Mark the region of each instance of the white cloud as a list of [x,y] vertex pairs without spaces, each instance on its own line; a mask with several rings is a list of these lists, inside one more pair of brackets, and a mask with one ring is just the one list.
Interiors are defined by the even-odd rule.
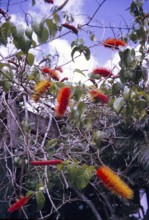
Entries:
[[22,16],[19,14],[11,14],[11,22],[15,24],[15,25],[18,24],[24,26],[22,27],[26,27],[26,22],[25,24],[24,16]]
[[[71,12],[72,16],[73,14],[75,18],[75,24],[83,24],[85,21],[85,17],[82,15],[84,14],[83,10],[83,6],[85,3],[85,1],[79,0],[70,0],[63,9],[65,11]],[[53,6],[52,4],[45,3],[43,0],[39,0],[41,1],[37,1],[35,6],[31,8],[28,12],[33,18],[39,19],[41,17],[46,16],[46,17],[50,16],[51,13],[50,10]],[[60,6],[64,1],[59,0],[55,0],[54,5],[54,6]]]
[[1,45],[0,50],[0,60],[4,60],[7,56],[11,56],[11,55],[16,53],[17,51],[17,50],[13,44],[14,43],[9,43],[8,42],[7,47]]
[[[91,57],[89,61],[86,60],[83,54],[82,56],[81,56],[74,60],[74,62],[72,61],[65,65],[63,67],[64,72],[65,76],[69,77],[70,80],[75,81],[86,81],[86,78],[79,73],[75,72],[76,73],[72,72],[76,69],[79,69],[83,71],[86,75],[87,77],[88,72],[92,70],[94,67],[98,65],[98,61],[91,55]],[[71,60],[71,47],[68,41],[60,39],[56,39],[58,40],[53,41],[49,44],[49,48],[50,52],[54,53],[55,49],[57,51],[59,55],[59,59],[58,64],[59,66],[64,64]],[[77,54],[78,53],[74,54],[77,55]]]
[[[86,78],[82,75],[80,73],[74,72],[75,69],[79,69],[83,71],[86,75],[94,68],[99,65],[98,62],[94,56],[92,54],[89,61],[85,60],[84,54],[76,59],[75,58],[75,62],[69,62],[68,64],[63,66],[64,72],[64,76],[63,74],[62,78],[66,76],[69,77],[70,80],[75,81],[80,81],[80,80],[85,82],[87,78]],[[71,60],[71,47],[69,41],[68,41],[64,39],[56,39],[49,43],[49,47],[46,47],[46,54],[54,54],[56,49],[60,57],[59,58],[58,65],[62,65],[66,63]],[[35,6],[30,8],[28,12],[28,13],[32,18],[37,20],[42,18],[45,16],[47,17],[51,13],[50,9],[54,6],[50,4],[46,4],[43,0],[38,0],[40,1],[36,1],[36,5]],[[64,9],[64,10],[68,11],[72,13],[72,15],[81,15],[75,17],[76,23],[80,23],[78,24],[84,23],[84,17],[82,16],[83,12],[83,6],[85,2],[81,0],[75,1],[77,0],[70,0],[66,5]],[[16,24],[20,25],[27,26],[26,22],[24,20],[24,16],[20,17],[19,15],[12,14],[11,17],[11,21]],[[37,50],[33,49],[29,50],[36,56],[36,61],[40,59],[43,54],[42,54],[40,49],[45,48],[45,44],[43,48],[42,46],[38,48],[37,49]],[[1,52],[2,51],[4,55],[4,57],[10,54],[10,49],[12,52],[12,45],[11,45],[6,49],[7,48],[2,48]],[[55,4],[54,5],[58,6],[62,4],[65,1],[55,0]],[[33,38],[37,43],[37,37],[34,33]],[[42,50],[45,51],[45,49]]]
[[[64,10],[69,11],[67,12],[71,12],[71,14],[75,16],[75,23],[78,24],[83,24],[85,21],[85,17],[81,14],[84,14],[83,7],[85,3],[85,1],[79,0],[75,1],[77,0],[69,0],[65,7],[64,6]],[[62,1],[60,0],[55,0],[55,2],[57,5],[61,5],[62,3]]]
[[120,68],[119,64],[120,58],[118,53],[117,52],[113,54],[112,55],[111,59],[108,60],[104,65],[105,67],[110,69],[110,71],[111,69],[113,74],[117,74],[119,72]]

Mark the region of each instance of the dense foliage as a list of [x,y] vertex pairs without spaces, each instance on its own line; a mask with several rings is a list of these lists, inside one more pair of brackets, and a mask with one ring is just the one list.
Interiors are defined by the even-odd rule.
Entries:
[[[0,146],[1,159],[0,164],[0,181],[1,187],[0,196],[2,203],[0,213],[1,218],[22,219],[57,219],[64,220],[83,219],[112,220],[149,219],[149,210],[145,213],[141,201],[141,197],[145,192],[149,200],[149,191],[148,187],[149,181],[149,116],[148,61],[149,15],[143,11],[143,1],[133,1],[129,9],[134,21],[124,37],[106,39],[102,42],[96,42],[94,33],[87,31],[88,37],[94,46],[103,46],[107,50],[115,51],[119,54],[120,60],[117,74],[103,67],[96,68],[87,74],[78,68],[73,71],[85,75],[89,83],[75,82],[66,77],[63,68],[69,62],[74,62],[80,56],[84,56],[86,60],[91,60],[92,46],[88,46],[85,39],[79,38],[78,33],[82,31],[84,27],[88,28],[96,13],[105,1],[100,4],[93,16],[89,17],[87,24],[73,26],[74,18],[72,14],[64,10],[68,0],[61,5],[56,7],[53,1],[45,1],[45,4],[51,4],[51,14],[41,19],[34,20],[29,24],[22,26],[11,22],[11,18],[4,10],[0,9],[1,18],[0,31],[0,45],[6,47],[13,43],[17,51],[5,57],[1,56],[0,65]],[[73,33],[73,38],[71,45],[70,61],[65,64],[59,65],[57,53],[37,58],[33,51],[58,38],[64,38]],[[32,0],[32,7],[36,6],[36,1]],[[130,41],[133,46],[129,47]],[[61,22],[65,18],[65,23]]]

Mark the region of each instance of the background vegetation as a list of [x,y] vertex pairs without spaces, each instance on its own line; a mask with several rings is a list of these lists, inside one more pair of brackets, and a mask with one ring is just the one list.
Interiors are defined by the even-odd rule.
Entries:
[[[45,6],[51,4],[50,14],[39,21],[35,20],[23,26],[19,26],[12,22],[8,12],[0,8],[0,45],[8,47],[10,43],[17,47],[17,52],[6,57],[1,56],[0,61],[0,186],[0,213],[1,219],[48,219],[71,220],[75,219],[102,220],[128,220],[132,219],[141,220],[149,220],[149,209],[146,213],[141,203],[142,196],[145,192],[149,203],[149,131],[149,116],[148,63],[149,15],[143,9],[143,1],[132,1],[129,9],[134,18],[131,27],[127,29],[125,37],[121,35],[120,39],[127,43],[123,46],[110,46],[109,50],[116,50],[120,58],[118,74],[105,77],[93,74],[94,72],[87,74],[78,68],[76,72],[86,76],[90,84],[71,81],[65,77],[65,73],[61,73],[65,64],[59,67],[58,54],[41,57],[38,62],[33,50],[58,38],[66,38],[73,32],[73,39],[71,43],[72,50],[69,62],[76,60],[78,56],[84,56],[86,60],[90,60],[90,56],[92,52],[92,47],[99,46],[105,43],[95,41],[95,35],[89,30],[89,25],[105,1],[100,4],[94,14],[90,16],[88,22],[81,26],[73,26],[74,16],[69,12],[65,12],[66,1],[60,6],[54,6],[52,1],[45,1]],[[96,170],[102,165],[108,166],[124,180],[134,192],[134,197],[131,201],[116,195],[107,189],[96,175]],[[62,117],[55,117],[55,107],[57,103],[57,95],[62,87],[69,87],[71,91],[68,108]],[[27,204],[10,214],[7,209],[25,194],[30,198]],[[30,161],[58,160],[64,161],[60,164],[51,166],[33,166]],[[82,31],[84,27],[88,28],[87,34],[93,46],[88,46],[85,39],[79,38],[78,33]],[[96,98],[89,93],[93,90],[97,90],[108,99]],[[42,90],[37,87],[38,83],[47,80],[52,84]],[[43,65],[53,70],[52,74],[43,70]],[[32,0],[32,8],[37,2]],[[63,75],[57,78],[54,74]],[[66,33],[61,32],[65,27]],[[129,46],[130,41],[134,47]],[[61,23],[64,18],[66,23]]]

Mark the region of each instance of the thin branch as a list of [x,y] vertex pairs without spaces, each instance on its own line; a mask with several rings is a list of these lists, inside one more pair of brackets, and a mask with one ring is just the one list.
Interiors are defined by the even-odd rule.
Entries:
[[97,220],[102,220],[102,219],[97,210],[95,207],[96,206],[92,203],[93,202],[86,197],[86,196],[76,189],[77,188],[72,187],[72,188],[81,199],[89,206]]

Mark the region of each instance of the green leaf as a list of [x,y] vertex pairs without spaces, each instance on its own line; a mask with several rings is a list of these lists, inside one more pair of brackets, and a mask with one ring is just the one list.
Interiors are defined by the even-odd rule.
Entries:
[[126,107],[126,115],[128,118],[133,115],[134,110],[134,106],[132,101],[128,101]]
[[35,194],[37,205],[37,210],[39,211],[44,207],[45,201],[45,197],[43,193],[44,192],[38,192]]
[[79,101],[83,93],[82,89],[78,86],[79,87],[74,87],[73,90],[73,96],[77,102],[78,101]]
[[81,50],[80,46],[76,47],[74,47],[71,53],[72,60],[74,61],[74,55],[77,51],[78,52],[81,54],[82,51]]
[[78,189],[80,190],[85,188],[88,184],[91,178],[94,174],[95,170],[93,166],[88,167],[86,164],[83,164],[79,169],[78,167],[78,171],[76,176],[75,183]]
[[24,54],[27,54],[31,46],[32,42],[32,41],[25,38],[21,39],[19,40],[21,41],[18,41],[19,48],[21,49]]
[[40,23],[35,20],[34,20],[32,24],[33,31],[35,32],[38,37],[42,36],[41,35],[41,34],[43,23]]
[[38,39],[39,43],[44,43],[48,40],[49,34],[48,30],[46,29],[48,28],[43,27],[42,29],[42,33],[41,31],[39,35],[41,36],[38,36]]
[[17,38],[17,29],[15,25],[11,25],[11,32],[14,39]]
[[136,31],[135,31],[130,34],[130,38],[135,44],[137,41],[138,40]]
[[138,39],[142,39],[146,40],[146,33],[143,26],[140,26],[140,27],[136,32]]
[[11,32],[13,37],[13,41],[17,49],[21,49],[24,54],[27,54],[31,46],[32,42],[33,41],[29,39],[25,34],[24,27],[20,25],[21,26],[17,26],[17,27],[12,24],[11,28]]
[[88,60],[90,59],[90,51],[88,47],[84,46],[83,49],[83,53],[87,61]]
[[92,139],[93,143],[94,143],[99,146],[101,142],[105,137],[106,139],[106,133],[102,131],[98,131],[100,130],[93,132],[93,138]]
[[53,18],[56,23],[60,22],[60,16],[56,13],[54,13],[53,16]]
[[0,69],[1,69],[7,64],[4,63],[0,63]]
[[79,168],[77,164],[73,164],[75,165],[69,165],[67,166],[68,180],[73,184],[75,184],[78,189],[82,189],[86,187],[88,184],[91,178],[95,173],[95,169],[94,166],[88,166],[85,164],[84,164],[80,167]]
[[132,49],[131,50],[127,48],[124,52],[123,56],[124,60],[123,61],[125,62],[125,66],[128,67],[134,68],[137,62],[135,58],[136,58],[135,55],[136,57],[135,52],[135,51],[136,50]]
[[135,84],[140,83],[138,82],[142,79],[143,73],[143,69],[141,65],[139,65],[134,69],[134,73],[133,82],[137,83]]
[[77,109],[80,115],[84,114],[86,109],[86,105],[83,101],[81,102],[80,102]]
[[56,146],[59,140],[57,139],[52,139],[48,141],[45,147],[45,148],[54,147],[55,147],[55,144]]
[[35,193],[31,190],[28,190],[26,194],[26,196],[30,196],[34,194]]
[[89,37],[91,41],[95,41],[96,40],[95,33],[94,35],[91,31],[89,34]]
[[50,34],[51,39],[52,38],[56,36],[55,35],[57,31],[57,26],[53,21],[52,19],[46,19],[46,23],[48,27]]
[[90,131],[93,129],[93,125],[92,118],[85,118],[83,123],[85,130],[85,131],[89,132]]
[[18,59],[22,59],[22,55],[23,55],[22,51],[19,51],[16,55]]
[[24,37],[24,30],[25,32],[23,25],[20,25],[16,26],[13,24],[11,24],[11,32],[14,39],[17,40],[23,37]]
[[119,84],[118,83],[114,83],[112,86],[112,95],[117,95],[119,92]]
[[84,72],[79,69],[75,69],[75,70],[72,71],[75,72],[82,74],[80,75],[82,75],[86,77],[87,76],[83,73]]
[[134,72],[130,69],[126,70],[125,69],[124,74],[125,78],[128,79],[133,80],[134,78]]
[[122,83],[125,83],[126,82],[125,71],[124,69],[121,69],[119,73],[120,79]]
[[72,184],[75,183],[77,173],[78,169],[77,165],[75,164],[71,165],[68,165],[67,168],[68,179]]
[[146,100],[145,99],[142,99],[138,100],[137,104],[137,108],[138,108],[140,112],[144,110],[147,106]]
[[125,100],[129,100],[130,98],[131,92],[130,88],[126,87],[125,88],[123,92],[123,96]]
[[26,28],[25,33],[26,37],[27,36],[31,41],[32,39],[33,30],[30,28]]
[[74,54],[77,52],[81,53],[79,54],[83,53],[87,61],[88,60],[90,59],[90,51],[88,47],[81,45],[78,46],[74,47],[71,53],[72,60],[74,61]]
[[70,163],[70,161],[68,160],[63,161],[60,165],[59,163],[57,166],[57,170],[59,171],[62,171],[62,168]]
[[2,24],[1,29],[1,34],[4,39],[6,39],[10,34],[11,26],[10,28],[10,23],[8,22],[6,22]]
[[76,41],[72,41],[71,46],[72,49],[75,45],[76,47]]
[[32,40],[32,44],[33,48],[35,48],[37,44],[36,41]]
[[44,43],[48,40],[49,34],[49,33],[46,27],[44,27],[44,21],[39,21],[41,22],[37,21],[34,21],[32,24],[33,31],[35,32],[38,38],[39,43]]
[[28,53],[27,56],[27,62],[31,67],[34,63],[34,55],[32,53]]
[[136,57],[135,55],[135,51],[136,50],[132,49],[127,48],[127,49],[123,51],[119,51],[120,59],[121,57],[120,63],[119,63],[122,68],[128,68],[129,66],[129,70],[131,67],[131,69],[136,67],[137,63]]
[[140,1],[136,0],[138,1],[133,1],[130,7],[130,13],[134,15],[136,17],[141,16],[139,15],[143,16],[144,15],[142,6],[143,2],[141,1]]
[[114,110],[118,113],[120,113],[120,110],[121,112],[123,105],[124,107],[124,101],[123,97],[122,97],[115,99],[115,100],[113,104],[113,106]]
[[0,86],[2,86],[4,91],[7,92],[10,90],[11,86],[10,82],[7,80],[0,80]]

